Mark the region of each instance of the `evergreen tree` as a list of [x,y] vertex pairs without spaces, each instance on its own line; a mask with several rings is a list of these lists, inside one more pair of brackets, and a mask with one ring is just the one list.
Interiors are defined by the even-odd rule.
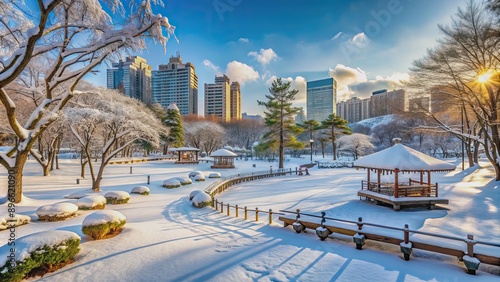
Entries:
[[322,121],[322,128],[327,129],[329,137],[332,142],[333,152],[333,160],[336,160],[337,158],[336,135],[343,134],[351,134],[351,130],[347,125],[348,122],[340,117],[334,114],[330,114],[326,120]]
[[184,131],[181,117],[180,112],[175,103],[171,103],[167,108],[165,118],[163,119],[163,123],[170,128],[170,133],[166,136],[164,140],[166,141],[167,146],[180,147],[184,146]]
[[265,116],[265,124],[270,130],[263,136],[262,149],[267,148],[278,150],[279,162],[279,168],[283,168],[284,156],[284,148],[288,147],[296,149],[302,149],[305,145],[296,139],[296,135],[301,133],[302,129],[294,124],[294,117],[302,108],[292,107],[292,102],[299,91],[294,89],[290,90],[291,82],[284,82],[279,78],[274,81],[269,89],[270,94],[265,97],[269,100],[266,102],[258,101],[258,104],[266,107]]

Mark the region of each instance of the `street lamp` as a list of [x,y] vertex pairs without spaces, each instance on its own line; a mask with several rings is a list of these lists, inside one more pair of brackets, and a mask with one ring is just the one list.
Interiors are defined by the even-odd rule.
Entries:
[[312,154],[313,156],[312,146],[314,142],[314,140],[312,139],[309,140],[310,146],[310,159],[312,164]]

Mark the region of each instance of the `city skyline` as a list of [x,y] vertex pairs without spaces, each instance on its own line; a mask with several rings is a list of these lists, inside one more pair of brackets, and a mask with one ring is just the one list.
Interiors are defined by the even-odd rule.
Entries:
[[[251,114],[262,114],[264,108],[257,106],[257,100],[264,100],[271,82],[275,78],[280,77],[292,80],[292,87],[300,91],[294,104],[305,108],[305,82],[334,76],[338,82],[338,101],[343,101],[353,96],[367,98],[374,90],[401,88],[399,81],[407,78],[412,61],[423,56],[427,48],[431,48],[440,34],[437,24],[449,24],[450,18],[465,1],[446,0],[442,1],[351,1],[344,3],[337,1],[320,1],[314,5],[305,5],[298,1],[286,1],[287,5],[257,1],[220,1],[186,4],[181,1],[167,1],[165,7],[157,10],[169,17],[170,22],[175,25],[177,42],[172,37],[167,46],[166,55],[160,46],[149,43],[147,52],[134,54],[145,58],[155,71],[159,65],[168,63],[168,58],[179,52],[186,61],[192,62],[196,69],[200,84],[212,82],[214,74],[226,74],[233,81],[239,82],[241,86],[242,111]],[[108,66],[102,64],[97,75],[90,75],[85,78],[95,84],[104,86],[106,82],[103,74]],[[204,97],[198,96],[199,114],[203,115]]]

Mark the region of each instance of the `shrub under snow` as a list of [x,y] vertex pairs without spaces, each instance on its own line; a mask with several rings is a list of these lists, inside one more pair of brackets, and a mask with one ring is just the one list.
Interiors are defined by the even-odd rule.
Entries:
[[212,172],[209,174],[209,178],[220,178],[221,176],[222,175],[218,172]]
[[75,215],[78,210],[78,206],[72,203],[62,202],[64,203],[58,203],[50,205],[41,206],[35,212],[39,218],[38,219],[42,221],[59,221],[64,220]]
[[178,177],[175,179],[179,180],[181,185],[187,185],[192,184],[192,180],[188,177]]
[[203,192],[195,195],[192,200],[192,205],[198,208],[202,208],[208,206],[209,206],[212,204],[212,200],[210,196],[207,193]]
[[89,210],[104,209],[106,205],[107,201],[108,200],[104,197],[100,195],[91,195],[75,200],[74,204],[78,206],[79,209],[84,210]]
[[130,194],[124,191],[110,191],[112,192],[108,192],[103,196],[106,198],[107,202],[107,204],[123,204],[127,203],[130,199]]
[[194,180],[198,182],[205,181],[205,179],[204,175],[197,175],[193,177],[193,181]]
[[15,252],[11,253],[11,247],[7,243],[0,248],[0,281],[20,281],[30,273],[36,271],[36,274],[45,274],[46,272],[53,271],[72,261],[75,256],[79,252],[80,238],[76,233],[68,231],[58,230],[52,230],[32,234],[15,240]]
[[65,198],[70,199],[78,199],[88,196],[88,194],[86,193],[80,192],[76,192],[74,193],[73,193],[67,196],[65,196]]
[[0,231],[19,226],[26,224],[27,224],[32,220],[29,216],[17,214],[16,215],[15,213],[13,218],[11,218],[7,215],[3,216],[0,217]]
[[163,187],[168,188],[177,188],[181,186],[181,182],[176,178],[170,178],[172,179],[168,179],[163,182]]
[[126,222],[126,217],[118,211],[110,210],[101,211],[95,212],[89,215],[83,220],[82,227],[82,232],[96,240],[101,239],[109,238],[114,236],[120,233],[122,229]]
[[131,191],[131,193],[135,194],[148,195],[150,194],[150,189],[146,186],[135,186]]
[[189,173],[188,176],[188,177],[192,179],[199,175],[203,176],[204,178],[204,176],[203,172],[199,171],[193,171]]
[[202,193],[204,191],[198,190],[194,190],[190,192],[189,196],[189,200],[192,201],[192,200],[198,193]]

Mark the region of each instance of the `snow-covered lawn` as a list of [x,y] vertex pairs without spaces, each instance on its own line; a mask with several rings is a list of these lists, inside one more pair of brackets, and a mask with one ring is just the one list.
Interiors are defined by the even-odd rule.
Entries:
[[[218,179],[211,178],[175,189],[162,188],[163,180],[174,177],[185,177],[190,171],[202,171],[206,176],[213,172],[207,163],[196,165],[175,165],[172,160],[123,165],[111,165],[107,167],[101,193],[90,192],[90,179],[81,180],[80,185],[75,184],[80,172],[77,161],[65,160],[60,169],[48,177],[39,176],[41,171],[37,164],[30,162],[25,170],[25,199],[17,207],[16,213],[31,216],[32,223],[17,228],[17,238],[37,232],[49,230],[65,230],[74,232],[82,237],[81,250],[74,263],[43,277],[41,281],[308,281],[496,281],[500,270],[496,267],[481,267],[476,276],[466,274],[464,264],[453,258],[414,250],[410,261],[404,261],[398,247],[368,243],[362,251],[356,250],[350,238],[319,240],[312,230],[306,233],[296,234],[291,227],[283,228],[276,215],[273,225],[267,225],[265,215],[258,222],[226,216],[210,208],[197,209],[190,204],[188,197],[191,191],[203,189]],[[286,176],[243,183],[233,187],[217,198],[225,202],[262,210],[298,209],[310,213],[327,212],[327,216],[352,220],[362,217],[364,221],[400,227],[407,223],[413,229],[462,237],[473,233],[476,240],[499,242],[500,226],[500,187],[495,183],[489,183],[491,179],[486,170],[468,170],[433,176],[433,181],[440,182],[440,196],[450,199],[450,204],[439,210],[407,209],[397,212],[388,207],[377,206],[361,201],[355,194],[367,172],[350,168],[336,169],[313,169],[310,176]],[[135,186],[146,185],[147,175],[151,175],[150,196],[132,194],[129,204],[108,206],[104,210],[112,209],[122,213],[128,220],[121,234],[109,239],[94,241],[82,233],[81,226],[85,217],[95,211],[78,211],[78,215],[61,222],[41,222],[36,220],[35,212],[38,207],[67,200],[64,196],[77,192],[102,195],[110,191],[130,191]],[[277,162],[247,161],[236,160],[236,169],[216,170],[224,176],[245,172],[277,168]],[[309,161],[302,159],[292,159],[284,165],[294,168]],[[6,183],[6,170],[0,170],[0,183]],[[0,234],[0,242],[6,242],[9,234],[3,230]],[[4,203],[0,208],[0,217],[8,210]],[[3,184],[0,188],[0,197],[6,194],[6,188]],[[133,166],[133,174],[129,173],[129,166]],[[465,244],[457,243],[463,249]]]

